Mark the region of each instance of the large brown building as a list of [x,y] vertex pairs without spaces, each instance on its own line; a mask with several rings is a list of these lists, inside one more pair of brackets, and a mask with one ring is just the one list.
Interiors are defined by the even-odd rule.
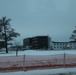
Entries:
[[38,36],[30,38],[25,38],[23,41],[23,46],[27,49],[48,49],[49,47],[49,37],[47,36]]

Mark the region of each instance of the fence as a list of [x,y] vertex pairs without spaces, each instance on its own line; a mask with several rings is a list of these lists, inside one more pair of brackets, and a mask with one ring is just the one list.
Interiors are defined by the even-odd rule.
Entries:
[[23,55],[19,56],[15,57],[17,56],[12,56],[8,57],[10,56],[4,57],[0,57],[0,71],[11,71],[26,70],[40,69],[49,68],[55,68],[70,67],[76,67],[76,55],[74,54],[64,54],[66,53],[62,54],[50,55],[38,55],[40,56],[36,55],[25,55],[21,56]]

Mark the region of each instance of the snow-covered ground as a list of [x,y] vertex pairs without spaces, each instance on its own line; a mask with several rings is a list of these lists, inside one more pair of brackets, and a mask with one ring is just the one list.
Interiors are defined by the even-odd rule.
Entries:
[[[32,70],[32,71],[8,72],[8,73],[0,73],[0,75],[54,75],[54,74],[60,75],[60,73],[71,73],[71,74],[68,74],[68,75],[76,75],[76,68],[60,68],[60,69],[47,69],[47,70]],[[64,75],[64,74],[61,74],[61,75]],[[67,74],[66,75],[67,75]]]
[[[35,70],[27,71],[23,72],[25,71],[17,72],[12,72],[4,73],[0,73],[0,75],[17,75],[15,74],[22,75],[49,75],[59,73],[63,73],[76,72],[76,68],[62,68],[58,69],[54,69],[40,70]],[[39,51],[35,50],[27,50],[25,51],[20,51],[19,50],[18,55],[25,55],[23,54],[28,55],[48,55],[61,54],[65,54],[63,53],[68,54],[76,54],[76,50],[63,50],[59,51],[61,50],[57,51],[48,51],[50,50],[46,51],[41,51],[37,50]],[[16,54],[16,52],[10,52],[7,54],[2,52],[1,51],[0,56],[15,56]],[[76,75],[76,74],[72,74],[75,75]]]
[[[23,54],[28,55],[48,55],[61,54],[65,53],[68,54],[76,54],[76,50],[47,50],[49,51],[42,50],[44,51],[40,50],[42,51],[36,50],[27,50],[23,51],[19,51],[18,54],[19,55],[25,55]],[[15,56],[16,54],[16,52],[14,50],[13,52],[11,51],[7,54],[4,52],[0,52],[0,56]]]

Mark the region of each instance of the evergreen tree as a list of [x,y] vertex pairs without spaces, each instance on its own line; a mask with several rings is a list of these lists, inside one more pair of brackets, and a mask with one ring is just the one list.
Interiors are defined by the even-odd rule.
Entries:
[[72,41],[76,41],[76,27],[75,25],[75,30],[73,31],[71,37],[69,38],[74,40]]

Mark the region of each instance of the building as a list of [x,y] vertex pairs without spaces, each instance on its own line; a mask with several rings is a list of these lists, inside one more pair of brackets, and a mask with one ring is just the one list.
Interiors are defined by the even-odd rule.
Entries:
[[30,49],[32,49],[32,38],[25,38],[23,41],[23,48]]
[[33,48],[34,49],[48,49],[48,36],[36,36],[38,37],[34,37],[32,42]]
[[76,49],[76,41],[63,42],[56,42],[52,41],[52,45],[51,45],[53,50],[57,50],[70,49]]
[[29,38],[25,38],[23,41],[23,47],[26,49],[45,49],[43,50],[47,49],[54,50],[58,50],[71,49],[76,49],[76,41],[63,42],[59,42],[51,41],[51,38],[48,36],[37,36],[35,37]]
[[5,48],[5,41],[0,41],[0,48]]
[[37,36],[35,37],[29,38],[25,38],[23,41],[23,46],[27,49],[48,49],[49,47],[49,45],[50,41],[49,43],[50,39],[49,41],[50,37],[48,36]]

